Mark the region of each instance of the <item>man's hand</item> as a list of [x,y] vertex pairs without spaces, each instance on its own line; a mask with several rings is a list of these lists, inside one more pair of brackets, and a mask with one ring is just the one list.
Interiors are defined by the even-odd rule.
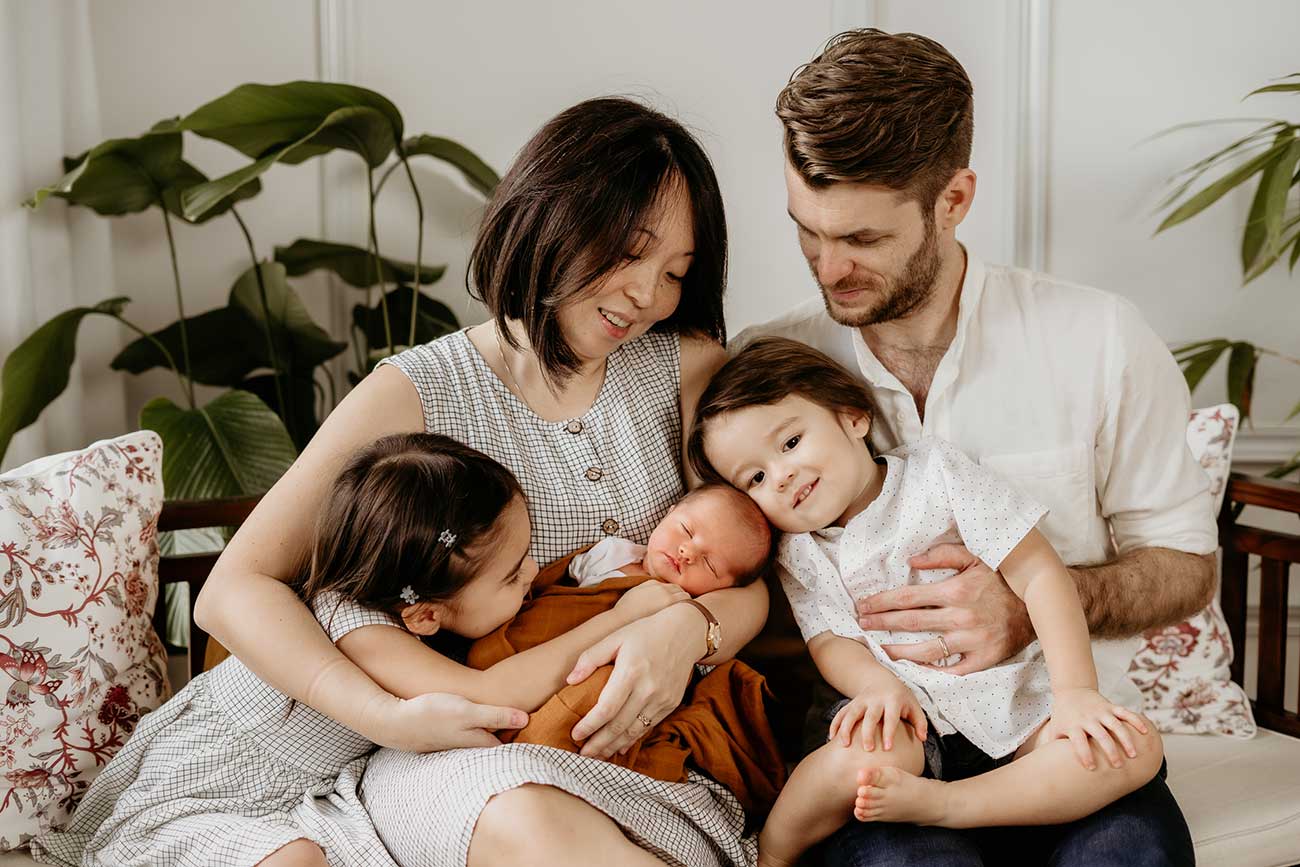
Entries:
[[888,645],[883,648],[894,660],[905,659],[932,666],[950,654],[962,654],[959,662],[942,669],[953,674],[966,674],[989,668],[1025,648],[1035,637],[1025,606],[996,571],[992,570],[960,544],[942,544],[910,559],[912,569],[958,569],[958,574],[933,584],[911,585],[861,598],[856,605],[860,626],[865,629],[904,632],[938,632],[944,639],[904,645]]

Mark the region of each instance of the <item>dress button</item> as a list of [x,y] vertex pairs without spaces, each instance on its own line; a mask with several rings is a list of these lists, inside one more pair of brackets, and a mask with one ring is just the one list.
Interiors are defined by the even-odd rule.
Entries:
[[583,422],[579,419],[573,419],[566,426],[566,430],[571,434],[577,434],[581,433],[584,427]]
[[585,475],[588,480],[594,482],[599,481],[603,475],[602,469],[598,467],[590,467],[585,471]]
[[605,520],[602,525],[603,532],[607,535],[615,535],[619,530],[619,523],[614,519],[610,518]]

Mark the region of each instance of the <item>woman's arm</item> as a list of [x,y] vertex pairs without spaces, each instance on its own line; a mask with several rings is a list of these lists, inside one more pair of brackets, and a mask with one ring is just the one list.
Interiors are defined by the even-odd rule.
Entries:
[[[298,459],[265,496],[223,552],[195,602],[195,620],[263,680],[379,744],[420,751],[482,741],[464,737],[489,716],[489,723],[511,718],[508,710],[488,714],[463,703],[425,702],[404,706],[340,653],[287,583],[308,550],[314,521],[331,483],[354,450],[386,434],[423,430],[422,410],[414,387],[398,369],[384,365],[368,376],[331,414]],[[425,711],[412,714],[412,706]]]
[[1077,688],[1096,690],[1098,685],[1087,624],[1073,579],[1054,548],[1038,530],[1034,528],[1003,560],[998,570],[1015,593],[1022,598],[1043,650],[1050,674],[1053,691]]

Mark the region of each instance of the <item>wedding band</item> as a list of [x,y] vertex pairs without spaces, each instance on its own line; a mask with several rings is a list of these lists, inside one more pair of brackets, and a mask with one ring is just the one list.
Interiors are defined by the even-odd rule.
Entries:
[[638,713],[636,716],[637,721],[647,728],[653,726],[653,721],[648,717],[643,714]]
[[940,659],[946,659],[952,655],[944,637],[939,634],[938,639],[943,656]]

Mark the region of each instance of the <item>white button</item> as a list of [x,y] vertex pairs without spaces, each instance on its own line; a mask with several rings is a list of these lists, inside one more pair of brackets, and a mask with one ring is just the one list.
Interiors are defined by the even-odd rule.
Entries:
[[598,467],[590,467],[585,471],[585,475],[588,480],[594,482],[599,481],[603,475],[602,469]]
[[619,531],[619,523],[614,519],[610,518],[605,520],[602,525],[602,531],[606,534],[611,536],[615,534]]
[[583,429],[583,422],[579,419],[574,419],[567,424],[566,427],[567,432],[575,435],[581,433]]

